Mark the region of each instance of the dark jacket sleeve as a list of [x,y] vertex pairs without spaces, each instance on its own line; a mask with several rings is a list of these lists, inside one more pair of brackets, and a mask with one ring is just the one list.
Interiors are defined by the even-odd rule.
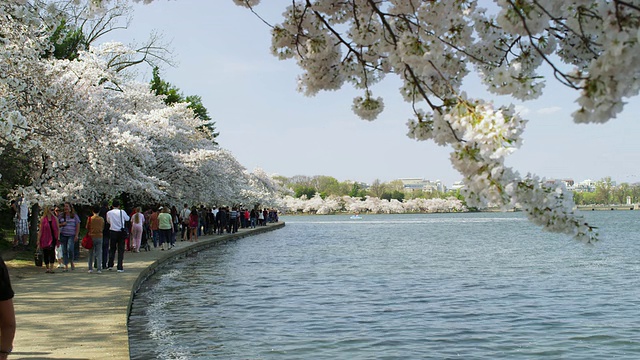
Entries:
[[5,301],[14,298],[14,292],[11,286],[11,284],[8,270],[4,261],[0,257],[0,301]]

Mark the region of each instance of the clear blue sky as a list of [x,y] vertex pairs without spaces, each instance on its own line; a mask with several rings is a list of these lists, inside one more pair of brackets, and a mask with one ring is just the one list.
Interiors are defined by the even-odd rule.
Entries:
[[[235,6],[231,0],[204,1],[200,0],[155,1],[150,4],[135,3],[130,29],[109,33],[102,41],[143,42],[153,30],[161,33],[173,52],[177,67],[164,66],[161,77],[183,90],[184,95],[200,95],[221,134],[218,139],[219,144],[230,151],[249,171],[259,166],[268,173],[286,176],[303,175],[328,175],[338,179],[371,182],[376,178],[385,181],[406,177],[415,177],[443,181],[448,187],[461,176],[450,167],[448,148],[439,147],[430,142],[417,142],[406,137],[406,122],[411,116],[410,106],[398,96],[399,80],[390,77],[374,88],[374,95],[385,97],[385,111],[375,122],[368,122],[360,119],[351,112],[352,97],[361,94],[348,87],[335,92],[326,92],[313,97],[306,97],[296,91],[296,77],[301,72],[294,61],[281,61],[271,55],[269,49],[271,44],[269,28],[248,10]],[[640,111],[637,97],[632,99],[621,116],[604,125],[576,125],[569,116],[575,109],[576,93],[549,79],[544,97],[523,104],[525,117],[529,120],[523,147],[508,159],[508,164],[523,174],[530,172],[548,178],[571,178],[577,181],[588,179],[597,180],[609,175],[617,182],[640,183],[640,126],[635,119]],[[257,7],[258,12],[269,22],[277,23],[288,1],[270,0]],[[499,104],[510,100],[488,95],[472,78],[466,90],[469,96],[493,99]],[[141,80],[149,81],[150,71],[140,73]]]

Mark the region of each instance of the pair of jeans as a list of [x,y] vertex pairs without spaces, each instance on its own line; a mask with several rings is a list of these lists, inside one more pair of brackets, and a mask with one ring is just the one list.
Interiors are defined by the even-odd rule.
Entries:
[[110,230],[110,246],[109,253],[108,268],[113,268],[115,259],[115,255],[116,249],[118,253],[117,264],[117,270],[123,270],[123,261],[125,249],[125,237],[123,232]]
[[204,222],[200,219],[198,223],[197,230],[197,236],[202,236],[202,231],[200,230],[204,228]]
[[[107,268],[108,262],[110,238],[110,230],[105,230],[107,231],[103,231],[103,235],[102,240],[103,238],[102,247],[102,256],[101,258],[97,258],[97,261],[101,261],[101,264],[103,269]],[[96,268],[98,267],[96,263]]]
[[88,262],[88,269],[91,270],[93,269],[94,262],[97,258],[96,264],[97,262],[97,270],[100,271],[102,270],[102,253],[103,245],[102,247],[103,238],[92,238],[93,242],[93,247],[89,249]]
[[158,245],[159,244],[160,230],[152,230],[152,236],[154,248],[156,248]]
[[80,247],[80,241],[76,241],[78,242],[74,242],[74,252],[73,261],[75,262],[79,261]]
[[64,235],[60,234],[60,241],[63,257],[63,262],[66,267],[69,263],[74,263],[74,253],[75,243],[74,241],[75,235]]
[[176,235],[178,231],[179,225],[176,223],[174,223],[173,230],[171,237],[171,245],[174,246],[176,242]]

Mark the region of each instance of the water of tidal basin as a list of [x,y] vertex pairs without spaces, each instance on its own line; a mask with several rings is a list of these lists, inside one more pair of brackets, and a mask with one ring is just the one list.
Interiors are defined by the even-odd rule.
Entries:
[[588,247],[562,235],[545,233],[527,221],[522,213],[427,214],[413,215],[364,215],[362,220],[349,220],[349,215],[282,217],[286,224],[283,229],[222,244],[193,257],[177,261],[154,276],[135,298],[130,324],[131,359],[541,359],[640,359],[640,211],[598,211],[584,213],[589,221],[600,227],[601,243]]

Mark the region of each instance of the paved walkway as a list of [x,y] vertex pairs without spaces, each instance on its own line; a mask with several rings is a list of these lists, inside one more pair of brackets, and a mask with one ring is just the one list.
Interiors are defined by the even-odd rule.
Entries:
[[235,234],[216,235],[201,237],[197,243],[178,241],[175,248],[169,251],[162,251],[155,249],[149,252],[134,253],[126,252],[124,260],[125,273],[118,273],[114,270],[92,275],[87,272],[86,251],[81,254],[80,263],[76,265],[76,270],[63,273],[58,268],[55,274],[44,274],[45,268],[32,268],[11,273],[13,287],[16,294],[14,301],[16,312],[17,329],[13,353],[9,359],[129,359],[129,349],[127,325],[132,296],[142,282],[165,262],[210,247],[215,244],[248,236],[282,227],[284,222],[248,230],[241,230]]

